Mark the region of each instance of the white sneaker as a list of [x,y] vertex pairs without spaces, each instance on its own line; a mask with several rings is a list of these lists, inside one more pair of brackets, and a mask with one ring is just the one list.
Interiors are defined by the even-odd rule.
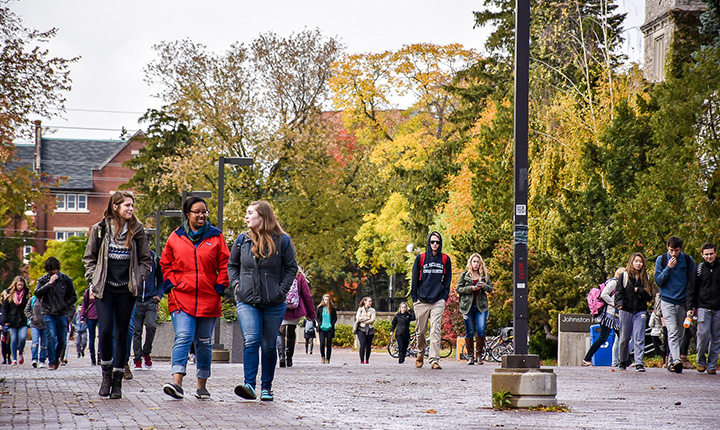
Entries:
[[196,362],[196,355],[194,354],[189,354],[188,360],[189,364],[195,364]]
[[47,365],[43,362],[41,362],[38,364],[38,368],[45,368],[46,366]]

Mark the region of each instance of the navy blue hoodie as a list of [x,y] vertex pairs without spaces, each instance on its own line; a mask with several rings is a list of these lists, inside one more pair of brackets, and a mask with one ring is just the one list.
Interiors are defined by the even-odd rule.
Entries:
[[[438,232],[434,231],[428,235],[424,266],[420,267],[421,253],[416,258],[412,270],[411,295],[413,302],[434,303],[442,299],[447,301],[449,296],[452,273],[451,261],[449,255],[443,268],[442,253],[442,237]],[[433,255],[430,243],[430,237],[434,235],[440,238],[440,244],[437,254]],[[420,272],[422,272],[422,279],[419,279]]]

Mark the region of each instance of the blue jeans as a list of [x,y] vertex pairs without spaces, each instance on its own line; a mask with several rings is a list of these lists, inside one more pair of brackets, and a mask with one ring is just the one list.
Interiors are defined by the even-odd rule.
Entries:
[[86,323],[88,327],[88,335],[89,349],[91,357],[91,361],[95,364],[96,352],[96,341],[97,319],[87,319]]
[[467,316],[467,319],[464,319],[465,331],[465,339],[471,339],[476,336],[482,337],[486,337],[486,323],[489,315],[489,311],[479,312],[476,306],[472,306]]
[[22,356],[24,352],[24,350],[26,343],[27,334],[28,326],[16,328],[10,327],[9,330],[11,337],[11,348],[12,358],[16,362],[18,353]]
[[48,342],[47,348],[48,356],[48,364],[53,365],[59,364],[60,353],[66,348],[67,324],[67,317],[51,315],[45,315],[44,319],[46,327]]
[[286,311],[286,306],[285,302],[275,305],[262,305],[254,306],[241,302],[237,302],[237,308],[238,320],[244,340],[244,351],[243,355],[244,365],[244,382],[255,388],[260,358],[259,350],[262,346],[262,366],[261,389],[271,390],[277,358],[276,338]]
[[32,361],[44,363],[47,358],[47,352],[48,338],[46,329],[39,329],[31,326],[32,343],[31,347]]
[[172,352],[172,373],[186,374],[186,368],[191,344],[195,343],[196,351],[196,374],[197,378],[208,379],[211,373],[212,351],[212,337],[216,319],[215,317],[194,317],[182,311],[178,310],[171,314],[175,337]]

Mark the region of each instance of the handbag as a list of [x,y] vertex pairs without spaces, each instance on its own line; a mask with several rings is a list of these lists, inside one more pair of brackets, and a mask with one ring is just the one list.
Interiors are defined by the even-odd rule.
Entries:
[[355,321],[352,332],[353,334],[357,334],[357,333],[359,326],[359,321]]

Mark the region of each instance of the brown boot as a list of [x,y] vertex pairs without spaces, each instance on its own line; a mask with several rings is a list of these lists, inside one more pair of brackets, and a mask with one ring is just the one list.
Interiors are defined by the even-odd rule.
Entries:
[[484,364],[483,360],[484,352],[485,340],[485,336],[476,336],[475,340],[476,346],[476,358],[477,364],[481,365]]
[[423,366],[424,360],[424,356],[422,353],[418,353],[416,360],[416,368],[420,368]]
[[466,338],[465,340],[467,353],[468,361],[468,365],[474,365],[475,358],[474,347],[474,339],[472,338]]

